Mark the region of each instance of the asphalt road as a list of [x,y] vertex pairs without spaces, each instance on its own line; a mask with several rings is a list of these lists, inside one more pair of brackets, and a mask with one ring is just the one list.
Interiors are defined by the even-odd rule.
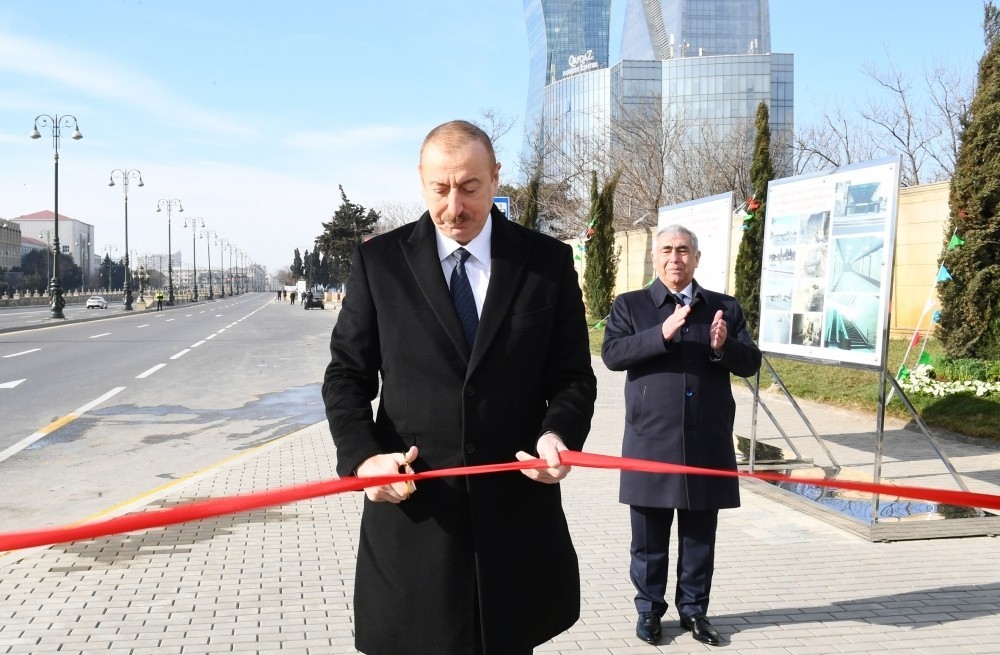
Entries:
[[329,335],[337,314],[334,310],[303,310],[301,306],[273,302],[273,294],[260,293],[131,314],[105,309],[107,320],[47,322],[45,327],[0,333],[0,518],[0,530],[7,531],[66,524],[90,518],[243,451],[324,419],[319,387],[328,357]]
[[[66,320],[51,319],[51,311],[48,305],[39,305],[4,307],[0,307],[0,331],[7,331],[13,329],[44,326],[75,320],[102,318],[124,314],[123,306],[120,301],[109,300],[108,309],[86,309],[84,302],[66,304],[63,311]],[[138,309],[142,304],[135,302],[134,306]]]

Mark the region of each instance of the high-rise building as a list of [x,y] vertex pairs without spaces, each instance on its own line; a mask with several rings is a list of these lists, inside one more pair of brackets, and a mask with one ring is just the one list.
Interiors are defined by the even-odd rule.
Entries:
[[[793,55],[770,53],[769,0],[628,0],[622,29],[621,60],[608,66],[595,57],[596,66],[555,69],[559,74],[538,77],[535,58],[553,38],[541,26],[559,25],[561,34],[569,20],[583,15],[567,11],[587,3],[524,1],[532,59],[525,142],[544,154],[544,174],[562,180],[596,153],[607,153],[622,145],[622,135],[636,130],[639,119],[646,122],[641,131],[659,123],[659,133],[647,135],[651,143],[672,142],[675,162],[689,160],[696,149],[703,153],[713,147],[733,147],[733,138],[754,139],[753,123],[761,101],[768,105],[772,136],[790,135],[793,127]],[[774,165],[779,173],[786,172],[791,158],[779,153]],[[749,154],[753,149],[746,143],[733,150]],[[695,198],[664,198],[664,204]],[[580,144],[587,144],[588,153],[580,149]],[[645,184],[633,179],[632,185]]]
[[664,60],[694,56],[735,55],[770,52],[770,32],[768,0],[627,0],[620,53],[622,60]]
[[523,0],[530,58],[528,95],[525,123],[526,134],[531,134],[539,125],[544,88],[564,78],[586,71],[605,69],[609,66],[610,10],[611,0]]

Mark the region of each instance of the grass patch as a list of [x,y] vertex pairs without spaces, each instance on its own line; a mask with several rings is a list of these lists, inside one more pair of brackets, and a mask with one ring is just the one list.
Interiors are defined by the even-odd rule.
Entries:
[[[796,397],[872,413],[877,412],[879,375],[874,371],[797,361],[768,354],[767,358],[791,394]],[[969,436],[991,438],[1000,443],[1000,397],[994,395],[979,397],[969,394],[958,394],[940,397],[911,393],[907,396],[927,426],[940,428]],[[933,359],[936,372],[941,376],[975,375],[993,377],[998,367],[998,362],[983,362],[975,364],[948,361],[941,343],[931,338],[922,344]],[[897,373],[910,340],[890,340],[887,362],[891,374]],[[894,398],[886,409],[887,415],[906,420],[912,418],[900,399]],[[599,356],[605,330],[592,328],[589,332],[592,353]],[[767,389],[776,383],[765,367],[762,367],[760,389]],[[916,364],[919,346],[912,351],[907,359],[907,366],[912,369]],[[596,325],[598,319],[591,319],[590,326]]]

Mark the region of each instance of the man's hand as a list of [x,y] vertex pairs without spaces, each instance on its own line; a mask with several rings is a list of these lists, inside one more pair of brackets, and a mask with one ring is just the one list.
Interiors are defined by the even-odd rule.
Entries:
[[710,329],[710,345],[712,349],[716,354],[721,355],[727,338],[727,327],[722,310],[718,310],[715,315],[713,322]]
[[665,341],[670,341],[676,332],[681,329],[686,322],[686,318],[690,314],[692,307],[688,305],[683,306],[677,305],[675,310],[663,323],[661,327],[662,336]]
[[[398,474],[401,468],[415,461],[418,455],[418,450],[416,446],[412,446],[406,453],[393,453],[377,455],[370,457],[357,467],[356,474],[359,478]],[[400,482],[392,484],[374,487],[366,487],[365,492],[370,501],[377,502],[389,502],[397,504],[409,497],[412,483]]]
[[[568,450],[560,437],[554,433],[546,432],[539,439],[536,445],[538,457],[546,461],[548,468],[530,469],[522,469],[521,472],[532,480],[549,484],[557,483],[569,474],[571,467],[561,465],[560,452]],[[518,451],[515,456],[520,461],[535,459],[535,457],[523,451]]]

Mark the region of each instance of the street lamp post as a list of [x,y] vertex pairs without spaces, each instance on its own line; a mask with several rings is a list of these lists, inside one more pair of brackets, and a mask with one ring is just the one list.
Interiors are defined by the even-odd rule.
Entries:
[[165,206],[168,214],[168,251],[167,255],[168,263],[168,293],[167,306],[173,306],[175,298],[172,280],[172,229],[171,224],[173,207],[177,207],[179,213],[184,211],[180,199],[160,199],[157,204],[157,212],[160,212]]
[[238,293],[240,294],[244,293],[241,277],[240,279],[240,270],[241,250],[237,248],[235,251],[236,259],[234,273],[234,283]]
[[139,296],[138,300],[141,302],[145,302],[144,296],[145,284],[149,276],[144,266],[140,264],[136,272],[136,276],[139,286]]
[[135,169],[112,169],[108,186],[115,186],[115,179],[116,177],[121,181],[124,195],[124,216],[125,238],[125,273],[123,302],[125,311],[133,311],[133,299],[130,281],[130,273],[131,273],[129,256],[128,235],[128,187],[130,179],[138,179],[138,187],[144,186],[141,175],[141,172]]
[[214,299],[213,285],[211,263],[211,241],[216,235],[215,231],[210,229],[203,229],[200,234],[200,237],[206,239],[206,248],[208,267],[208,288],[209,294],[208,299],[210,300]]
[[224,251],[226,240],[223,238],[217,237],[215,242],[220,248],[220,298],[226,297],[225,288],[225,264]]
[[192,300],[195,302],[199,301],[197,279],[196,252],[196,241],[197,231],[200,222],[200,227],[204,228],[204,220],[200,217],[187,217],[184,222],[184,227],[192,227],[192,247],[193,255],[192,262],[193,284],[193,291]]
[[48,250],[46,258],[46,277],[51,278],[51,266],[52,254],[51,250],[52,246],[52,234],[51,230],[46,229],[39,231],[39,240],[44,236],[48,246]]
[[235,295],[234,285],[233,264],[233,254],[234,248],[231,242],[227,240],[226,245],[230,255],[229,260],[229,270],[230,292],[231,296]]
[[73,128],[71,139],[78,140],[82,138],[82,134],[79,130],[76,117],[71,115],[55,116],[40,114],[35,119],[33,129],[29,136],[33,139],[39,139],[41,135],[38,130],[39,125],[51,128],[53,140],[54,155],[54,236],[52,245],[54,256],[54,262],[50,287],[50,317],[56,319],[65,319],[63,312],[65,304],[59,278],[59,253],[60,249],[58,231],[59,223],[58,200],[58,172],[60,132],[62,127]]

